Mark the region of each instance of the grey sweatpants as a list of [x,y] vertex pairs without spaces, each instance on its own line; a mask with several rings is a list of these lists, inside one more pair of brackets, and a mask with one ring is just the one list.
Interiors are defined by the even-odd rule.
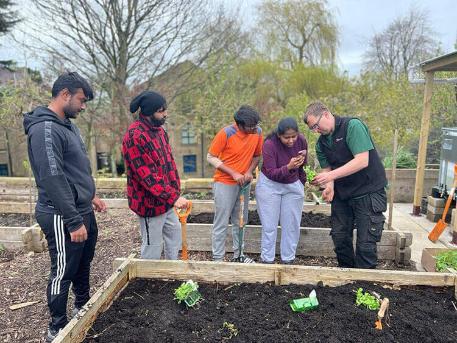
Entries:
[[[234,258],[238,258],[240,253],[239,248],[239,235],[240,225],[239,218],[240,204],[239,200],[240,186],[224,184],[219,182],[214,182],[213,186],[214,200],[214,211],[215,213],[212,234],[212,245],[213,261],[222,261],[225,254],[225,244],[229,220],[232,225],[232,236],[233,242]],[[244,201],[244,222],[248,222],[248,210],[250,187],[249,185]],[[242,247],[244,250],[244,233],[243,231],[242,243]]]
[[181,226],[178,217],[173,208],[167,212],[156,217],[139,217],[141,235],[142,239],[141,252],[141,258],[146,259],[160,259],[162,252],[162,243],[164,246],[164,255],[165,259],[174,260],[178,260],[178,253],[181,247],[182,242],[181,233]]
[[279,221],[281,226],[281,233],[280,252],[282,261],[291,261],[295,259],[295,255],[300,235],[300,225],[304,199],[304,187],[300,180],[290,184],[284,184],[273,181],[269,179],[261,172],[256,187],[255,192],[258,212],[262,225],[261,256],[261,260],[265,262],[273,262],[275,255],[278,221]]

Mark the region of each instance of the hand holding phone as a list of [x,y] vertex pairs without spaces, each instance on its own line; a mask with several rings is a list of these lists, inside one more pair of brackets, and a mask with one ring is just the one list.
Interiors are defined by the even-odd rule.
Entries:
[[302,150],[298,152],[299,155],[298,156],[306,157],[307,152],[306,148],[305,150]]

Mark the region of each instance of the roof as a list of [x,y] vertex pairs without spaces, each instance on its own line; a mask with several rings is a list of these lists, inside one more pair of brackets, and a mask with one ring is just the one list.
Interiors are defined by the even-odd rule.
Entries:
[[422,71],[426,72],[447,71],[457,71],[457,51],[437,57],[420,63],[420,68],[421,66]]

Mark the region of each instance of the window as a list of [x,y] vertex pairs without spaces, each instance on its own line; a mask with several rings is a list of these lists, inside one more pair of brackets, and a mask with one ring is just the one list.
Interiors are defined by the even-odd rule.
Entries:
[[190,123],[186,123],[182,128],[181,132],[182,144],[186,145],[195,144],[196,144],[196,137],[194,128],[192,124]]
[[195,155],[184,155],[183,158],[183,169],[184,173],[195,173],[197,170],[197,156]]
[[0,176],[9,176],[8,173],[8,165],[6,164],[0,164]]

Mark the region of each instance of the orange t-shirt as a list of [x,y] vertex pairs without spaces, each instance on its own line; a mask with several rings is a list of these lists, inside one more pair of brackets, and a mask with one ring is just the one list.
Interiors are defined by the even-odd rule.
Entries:
[[[261,156],[262,150],[263,139],[261,129],[258,127],[256,134],[247,134],[240,131],[235,123],[220,130],[213,139],[208,152],[212,155],[218,157],[228,167],[242,174],[246,172],[251,164],[253,157]],[[228,174],[218,169],[216,169],[214,176],[214,181],[226,184],[236,184],[236,181]]]

